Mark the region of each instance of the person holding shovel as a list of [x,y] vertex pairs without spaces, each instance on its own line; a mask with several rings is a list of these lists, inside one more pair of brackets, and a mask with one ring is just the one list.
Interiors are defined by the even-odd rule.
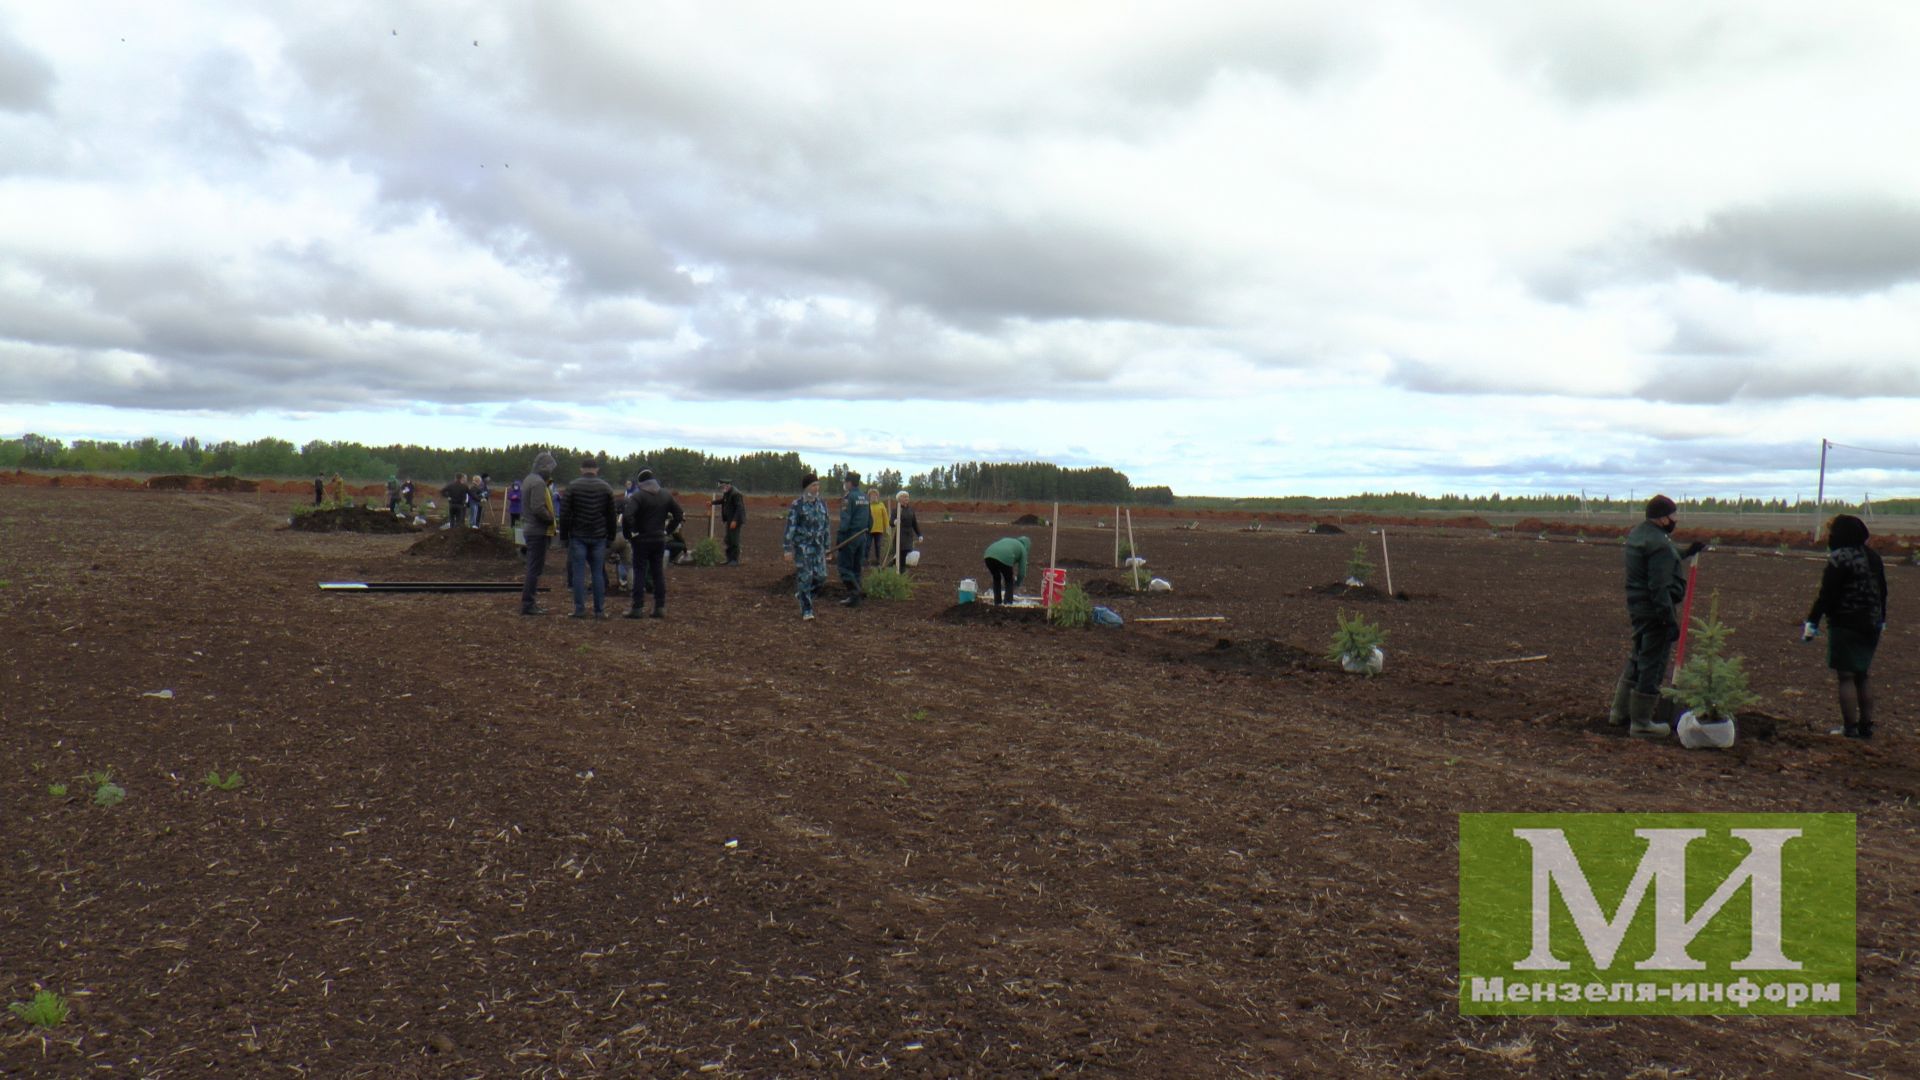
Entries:
[[1670,728],[1654,718],[1660,690],[1680,629],[1678,609],[1685,599],[1688,587],[1686,563],[1706,547],[1697,541],[1682,553],[1669,536],[1676,526],[1676,504],[1665,495],[1656,495],[1646,505],[1645,520],[1631,531],[1623,542],[1626,598],[1632,633],[1631,650],[1618,684],[1609,717],[1612,725],[1629,725],[1630,734],[1637,737],[1660,737],[1670,734]]
[[858,473],[850,470],[845,475],[845,489],[842,500],[836,544],[838,575],[850,594],[840,602],[843,607],[858,608],[864,599],[862,575],[867,543],[872,523],[871,509],[866,493],[861,487]]
[[734,487],[730,480],[722,479],[720,483],[720,495],[710,503],[719,507],[720,518],[725,534],[725,565],[738,565],[740,561],[740,541],[745,519],[744,498]]
[[803,480],[803,494],[790,505],[782,541],[783,559],[794,567],[797,595],[803,620],[814,620],[813,600],[826,581],[826,557],[830,541],[827,509],[819,496],[819,479],[809,473]]
[[1873,700],[1869,691],[1869,669],[1885,625],[1888,592],[1882,557],[1868,546],[1869,531],[1860,518],[1842,514],[1828,523],[1828,560],[1817,597],[1804,623],[1802,640],[1809,643],[1817,636],[1823,616],[1828,622],[1828,666],[1835,672],[1843,727],[1831,733],[1851,738],[1871,739],[1873,734]]
[[901,573],[905,573],[908,565],[908,556],[912,553],[923,534],[918,525],[916,513],[910,502],[910,496],[906,491],[902,491],[897,495],[898,502],[897,517],[894,523],[898,536],[898,562],[895,569]]
[[990,545],[984,552],[984,561],[991,578],[995,605],[1009,604],[1014,601],[1016,587],[1022,583],[1029,564],[1031,543],[1027,536],[1002,538]]

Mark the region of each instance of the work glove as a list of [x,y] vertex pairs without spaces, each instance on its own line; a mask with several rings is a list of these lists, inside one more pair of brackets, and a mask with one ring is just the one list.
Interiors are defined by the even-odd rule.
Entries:
[[1686,548],[1682,556],[1683,560],[1692,558],[1707,549],[1707,544],[1700,541],[1695,541]]
[[1804,622],[1802,636],[1802,643],[1811,642],[1816,638],[1819,632],[1818,624],[1811,622]]

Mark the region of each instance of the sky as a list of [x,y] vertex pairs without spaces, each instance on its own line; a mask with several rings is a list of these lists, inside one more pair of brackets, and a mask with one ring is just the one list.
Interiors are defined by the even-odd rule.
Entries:
[[1770,0],[1534,2],[892,4],[632,2],[64,3],[0,5],[0,437],[343,440],[483,447],[546,441],[623,453],[671,444],[725,453],[765,449],[910,473],[957,460],[1040,460],[1112,467],[1183,494],[1544,491],[1811,494],[1822,439],[1889,453],[1832,451],[1831,491],[1920,495],[1920,155],[1911,150],[1920,94],[1920,6],[1905,0],[1810,7]]

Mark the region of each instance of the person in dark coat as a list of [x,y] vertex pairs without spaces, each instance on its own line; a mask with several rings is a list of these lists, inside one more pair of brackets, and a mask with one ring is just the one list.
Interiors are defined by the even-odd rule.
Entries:
[[894,526],[897,531],[898,541],[898,561],[895,569],[905,574],[908,564],[908,555],[912,553],[923,534],[917,523],[917,515],[910,502],[910,495],[905,491],[901,491],[897,496],[898,509]]
[[458,474],[453,481],[441,489],[442,496],[446,499],[449,524],[457,527],[464,525],[466,519],[469,488],[466,474]]
[[725,536],[725,565],[738,565],[740,560],[740,541],[746,517],[743,497],[733,486],[732,481],[723,479],[720,483],[720,495],[711,501],[711,505],[720,507],[720,518]]
[[543,572],[548,552],[557,530],[557,515],[550,482],[557,462],[551,452],[541,451],[535,458],[530,472],[521,483],[528,524],[524,531],[526,564],[521,599],[521,615],[545,615],[545,609],[537,607],[536,600],[539,580]]
[[1609,719],[1615,725],[1630,724],[1630,734],[1641,737],[1669,736],[1671,729],[1654,718],[1661,686],[1679,634],[1679,609],[1687,590],[1686,560],[1698,554],[1706,545],[1695,542],[1683,553],[1669,537],[1677,523],[1675,502],[1658,494],[1647,503],[1644,521],[1633,529],[1624,540],[1625,590],[1632,635],[1630,654],[1619,681]]
[[650,617],[663,618],[666,600],[665,559],[670,535],[679,529],[684,520],[684,513],[672,494],[664,490],[649,470],[642,470],[638,476],[634,491],[623,503],[622,529],[633,545],[634,565],[631,608],[626,618],[643,618],[646,597],[649,591],[653,592],[654,602]]
[[849,595],[840,602],[842,606],[857,608],[863,601],[862,569],[872,520],[866,491],[862,490],[857,472],[849,471],[844,475],[845,490],[842,500],[837,534],[835,538],[839,576]]
[[1829,555],[1818,594],[1803,626],[1803,641],[1813,641],[1823,617],[1828,621],[1828,665],[1835,673],[1843,727],[1832,732],[1850,738],[1871,739],[1873,734],[1873,701],[1869,685],[1869,669],[1885,625],[1888,592],[1882,557],[1868,546],[1869,533],[1866,524],[1855,516],[1837,515],[1827,526]]
[[314,500],[314,506],[320,506],[324,501],[324,485],[325,483],[323,475],[316,475],[313,482]]
[[585,591],[591,586],[595,618],[605,618],[605,580],[603,572],[609,542],[618,529],[616,498],[613,488],[599,474],[599,462],[587,457],[581,463],[581,475],[568,484],[558,533],[568,544],[569,575],[574,605],[573,618],[586,618]]

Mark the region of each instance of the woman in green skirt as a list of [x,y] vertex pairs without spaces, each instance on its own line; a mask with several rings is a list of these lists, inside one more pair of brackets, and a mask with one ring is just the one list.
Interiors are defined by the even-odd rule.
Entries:
[[1844,727],[1833,733],[1868,740],[1873,736],[1873,701],[1869,686],[1869,669],[1886,620],[1887,585],[1881,556],[1868,547],[1868,528],[1858,517],[1838,514],[1829,524],[1827,541],[1830,554],[1817,598],[1803,627],[1803,642],[1815,638],[1823,615],[1829,623],[1828,664],[1836,673],[1839,701]]

